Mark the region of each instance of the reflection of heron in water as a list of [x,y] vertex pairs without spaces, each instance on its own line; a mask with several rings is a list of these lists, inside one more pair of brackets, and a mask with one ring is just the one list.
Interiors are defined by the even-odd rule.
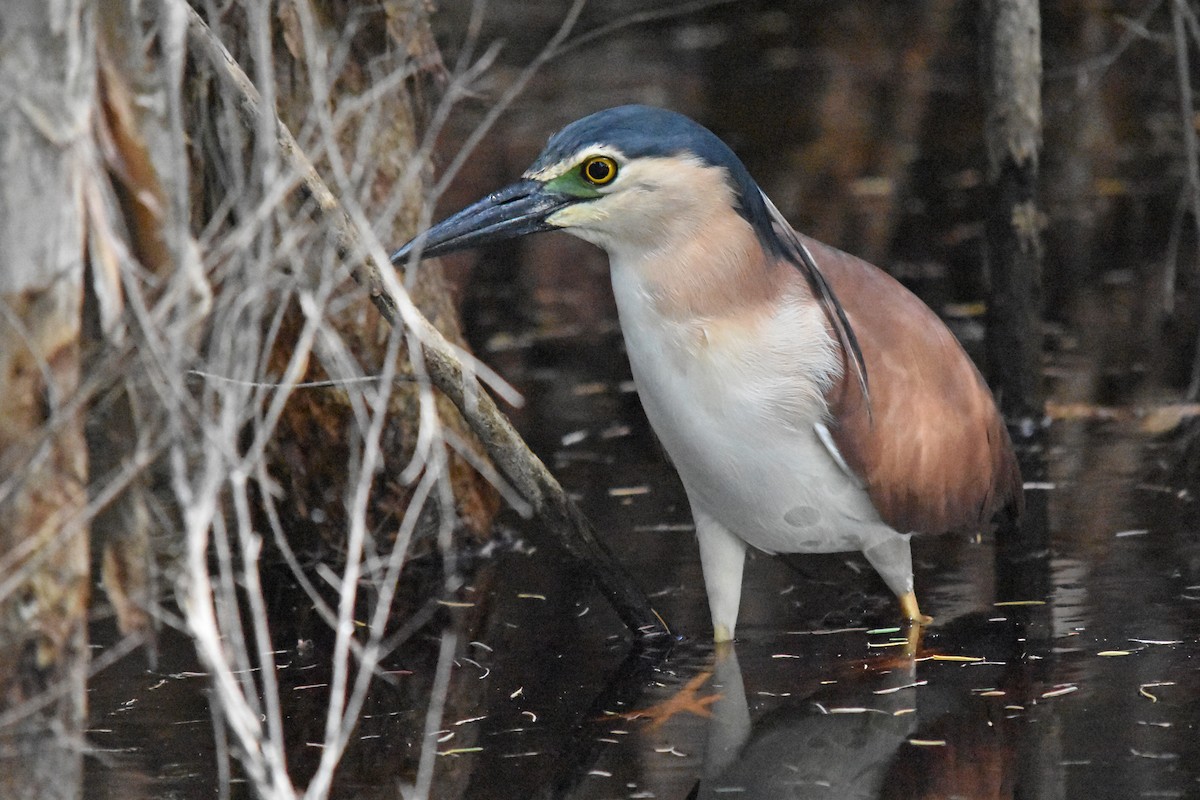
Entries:
[[742,676],[735,649],[731,646],[718,651],[712,683],[722,694],[711,706],[713,714],[708,730],[703,776],[689,798],[737,798],[747,800],[779,800],[820,797],[847,800],[878,797],[897,750],[909,738],[916,724],[915,660],[911,655],[895,659],[889,671],[868,670],[815,693],[802,705],[779,709],[756,721],[752,728]]
[[1026,638],[1027,625],[972,613],[940,627],[937,638],[972,657],[938,653],[937,645],[923,651],[924,662],[919,681],[913,649],[868,669],[839,670],[838,681],[751,722],[741,671],[734,648],[721,649],[716,656],[711,687],[721,695],[712,705],[702,776],[690,799],[785,800],[789,798],[826,798],[830,800],[1035,797],[1041,800],[1061,800],[1064,796],[1061,732],[1053,705],[1040,702],[1048,664],[1045,642]]

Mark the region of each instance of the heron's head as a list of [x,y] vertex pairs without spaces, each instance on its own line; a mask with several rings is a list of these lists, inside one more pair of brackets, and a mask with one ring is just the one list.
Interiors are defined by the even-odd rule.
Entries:
[[401,263],[417,248],[425,258],[540,231],[563,230],[613,252],[654,250],[722,220],[723,215],[737,214],[765,238],[772,238],[770,218],[761,192],[737,156],[713,133],[678,112],[631,104],[598,112],[568,125],[550,138],[545,149],[518,182],[494,193],[422,233],[392,256],[393,263]]

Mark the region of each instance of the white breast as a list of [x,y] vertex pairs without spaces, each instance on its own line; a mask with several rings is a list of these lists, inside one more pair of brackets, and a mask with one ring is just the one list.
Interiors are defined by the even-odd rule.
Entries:
[[825,390],[840,368],[836,345],[825,328],[821,310],[814,304],[795,303],[719,319],[669,319],[660,314],[638,271],[613,258],[612,279],[629,358],[645,411],[680,475],[692,503],[753,546],[771,552],[830,552],[860,549],[870,530],[878,529],[880,520],[860,482],[840,467],[816,431],[826,418]]

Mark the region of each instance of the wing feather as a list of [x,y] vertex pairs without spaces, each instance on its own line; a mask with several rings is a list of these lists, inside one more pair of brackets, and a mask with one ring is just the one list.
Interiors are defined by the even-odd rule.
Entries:
[[782,248],[781,255],[802,273],[809,284],[810,288],[825,312],[845,354],[848,367],[852,368],[858,381],[861,393],[866,401],[867,415],[871,415],[868,372],[856,334],[847,317],[844,309],[816,262],[804,240],[791,226],[766,194],[761,193],[775,233]]
[[[926,305],[886,273],[855,257],[798,234],[793,234],[813,261],[812,271],[823,276],[844,315],[846,338],[858,347],[857,356],[846,360],[862,364],[856,381],[843,375],[827,395],[833,421],[828,431],[845,464],[864,482],[876,508],[887,523],[901,532],[938,533],[953,530],[979,530],[1005,507],[1019,514],[1022,506],[1022,480],[1008,433],[987,385],[955,337]],[[868,370],[872,378],[869,396],[865,378]]]

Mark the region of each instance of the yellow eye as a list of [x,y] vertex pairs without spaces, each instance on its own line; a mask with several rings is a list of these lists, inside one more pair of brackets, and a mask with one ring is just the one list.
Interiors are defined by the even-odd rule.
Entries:
[[596,186],[603,186],[612,182],[617,177],[617,164],[612,158],[605,156],[591,156],[582,163],[580,173],[587,182]]

